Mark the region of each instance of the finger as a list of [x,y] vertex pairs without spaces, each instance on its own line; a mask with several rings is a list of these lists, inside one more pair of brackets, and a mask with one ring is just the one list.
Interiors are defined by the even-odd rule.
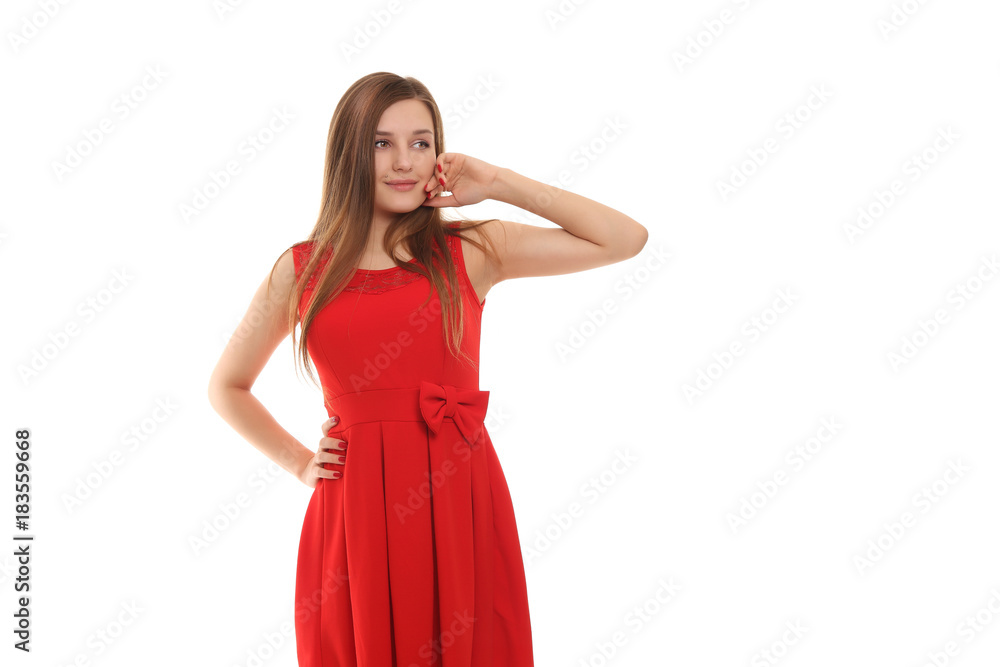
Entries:
[[338,456],[339,457],[346,455],[346,448],[331,448],[318,453],[318,456],[323,456],[325,460],[329,461],[332,460],[339,460]]
[[342,454],[337,454],[329,452],[322,452],[317,455],[317,461],[321,463],[328,463],[334,465],[344,465],[346,461],[346,456]]
[[433,188],[431,188],[425,201],[430,201],[437,198],[443,193],[449,191],[447,178],[444,173],[436,173],[433,177],[436,183]]
[[324,435],[337,423],[339,422],[339,417],[335,415],[326,420],[321,426],[321,429]]
[[425,182],[423,187],[425,195],[429,195],[439,184],[437,177],[437,171]]
[[325,437],[320,439],[320,450],[346,450],[347,442],[342,440],[330,437]]
[[425,184],[425,192],[429,193],[428,198],[432,197],[446,189],[447,181],[442,172],[436,172],[431,176],[431,181]]
[[441,152],[436,158],[436,166],[434,172],[435,176],[442,174],[445,171],[452,161],[452,154],[447,152]]
[[427,191],[427,196],[422,204],[433,205],[434,200],[445,190],[439,184],[434,187],[428,192]]
[[332,479],[338,479],[344,474],[340,471],[332,470],[320,469],[317,473],[317,478]]
[[430,177],[426,183],[424,184],[425,198],[429,198],[433,196],[435,188],[440,185],[439,177],[443,174],[445,157],[449,154],[445,153],[441,153],[435,157],[435,164]]
[[326,464],[321,464],[317,474],[329,479],[337,478],[343,475],[343,469],[338,469],[337,464],[331,463]]
[[455,198],[454,195],[439,195],[425,201],[423,205],[434,207],[445,207],[458,206],[460,205]]
[[328,479],[335,479],[340,477],[344,474],[342,470],[338,470],[324,467],[320,467],[316,472],[316,477],[320,477]]

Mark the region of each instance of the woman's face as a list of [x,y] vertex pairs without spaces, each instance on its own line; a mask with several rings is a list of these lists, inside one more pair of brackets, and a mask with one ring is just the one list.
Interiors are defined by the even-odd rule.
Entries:
[[[394,215],[413,211],[426,200],[424,186],[435,178],[435,141],[431,113],[424,103],[414,98],[397,102],[385,110],[378,123],[373,144],[375,172],[375,218],[387,223]],[[391,181],[408,181],[409,183],[392,186]]]

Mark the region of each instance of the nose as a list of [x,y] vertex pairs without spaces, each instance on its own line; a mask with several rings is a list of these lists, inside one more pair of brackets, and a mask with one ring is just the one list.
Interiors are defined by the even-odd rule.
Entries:
[[398,171],[408,171],[411,167],[411,161],[406,150],[397,151],[394,157],[394,168]]

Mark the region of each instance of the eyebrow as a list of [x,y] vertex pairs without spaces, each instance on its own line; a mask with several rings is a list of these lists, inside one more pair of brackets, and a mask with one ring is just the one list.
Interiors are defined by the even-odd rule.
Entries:
[[[413,135],[424,134],[432,134],[431,130],[427,129],[418,129],[413,132]],[[376,136],[394,136],[393,132],[382,131],[376,130]]]

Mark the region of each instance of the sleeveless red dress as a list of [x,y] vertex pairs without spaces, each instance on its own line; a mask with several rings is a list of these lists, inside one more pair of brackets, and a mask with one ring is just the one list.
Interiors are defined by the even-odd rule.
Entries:
[[[534,667],[525,575],[513,508],[506,480],[484,422],[489,392],[479,390],[479,369],[451,356],[443,338],[441,304],[428,279],[399,267],[381,270],[357,270],[348,287],[317,314],[307,338],[307,348],[323,388],[328,415],[341,418],[328,435],[348,442],[343,465],[341,479],[320,479],[306,508],[299,544],[295,589],[295,628],[299,667]],[[447,236],[465,308],[463,348],[478,364],[482,307],[467,273],[460,239]],[[293,247],[296,275],[300,274],[313,247],[310,241]],[[302,314],[313,294],[307,289],[299,306]]]

